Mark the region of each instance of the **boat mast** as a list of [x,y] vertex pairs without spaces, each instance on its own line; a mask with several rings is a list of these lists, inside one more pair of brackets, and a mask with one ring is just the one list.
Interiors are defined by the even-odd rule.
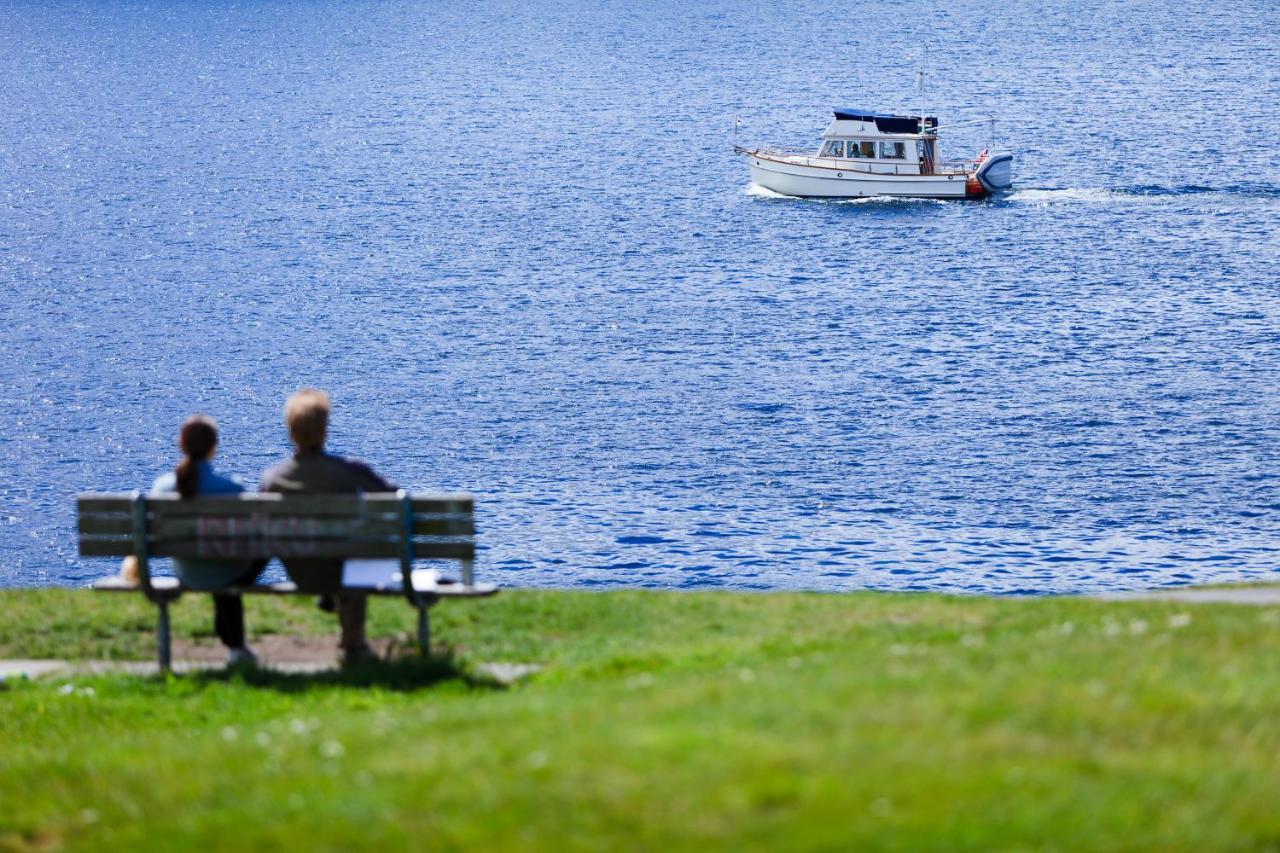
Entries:
[[915,88],[918,100],[921,134],[924,131],[925,123],[924,84],[925,75],[924,66],[924,50],[922,46],[920,61],[918,65],[915,77]]
[[925,72],[924,66],[926,54],[925,48],[922,42],[920,50],[920,55],[915,78],[915,86],[919,110],[918,143],[920,154],[920,165],[919,170],[921,174],[933,174],[937,155],[936,144],[936,135],[930,137],[928,127],[924,94]]

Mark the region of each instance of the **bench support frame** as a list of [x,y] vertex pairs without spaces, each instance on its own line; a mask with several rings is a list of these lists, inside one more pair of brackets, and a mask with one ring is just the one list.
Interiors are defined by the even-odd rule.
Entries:
[[430,655],[430,629],[428,609],[435,602],[428,596],[424,596],[415,589],[412,580],[412,571],[414,552],[412,537],[413,533],[413,512],[411,498],[407,491],[401,489],[396,493],[400,504],[401,527],[400,570],[403,590],[407,600],[417,611],[417,637],[420,653],[425,657]]
[[169,601],[162,598],[155,602],[158,609],[157,634],[158,658],[159,669],[163,673],[168,673],[171,669],[171,646],[169,608]]
[[429,605],[420,605],[417,609],[418,618],[417,621],[417,637],[420,653],[424,656],[429,655],[430,649],[430,634]]
[[137,568],[139,583],[147,599],[157,606],[157,644],[159,669],[162,674],[171,672],[171,632],[168,604],[176,597],[158,591],[152,586],[149,565],[149,549],[147,541],[147,522],[145,498],[138,490],[131,494],[133,530],[134,554]]
[[[399,556],[401,588],[371,587],[367,595],[402,595],[417,612],[416,639],[422,656],[431,655],[430,608],[444,598],[487,596],[498,592],[494,584],[475,585],[472,504],[470,494],[413,497],[402,489],[393,496],[312,496],[308,499],[322,504],[311,511],[320,514],[319,529],[332,558]],[[95,590],[142,593],[157,609],[157,660],[162,675],[172,670],[170,605],[187,590],[169,578],[154,579],[148,561],[156,553],[169,557],[191,555],[192,526],[187,513],[155,512],[159,508],[171,509],[175,505],[171,497],[149,498],[138,491],[112,495],[82,494],[78,499],[81,556],[133,556],[137,567],[137,583],[111,576],[93,583]],[[336,512],[328,502],[357,500],[354,521],[365,525],[365,506],[377,506],[366,527],[357,529],[354,547],[333,547],[332,518]],[[415,584],[412,565],[418,559],[460,561],[461,583],[450,581]],[[299,511],[273,512],[290,503],[266,498],[270,496],[241,496],[241,501],[263,502],[264,518],[293,517]],[[243,546],[244,529],[214,527],[213,546]],[[298,594],[294,584],[266,584],[242,588],[249,593]],[[294,539],[317,535],[287,527],[280,533],[286,546]],[[241,589],[232,587],[221,590],[199,590],[234,595]],[[243,505],[230,516],[239,519],[249,516]],[[343,506],[335,514],[351,514],[354,508]],[[210,512],[215,519],[223,517],[220,507]],[[264,535],[252,527],[249,536]],[[264,523],[265,536],[275,535]],[[189,550],[176,551],[175,541]],[[251,548],[261,545],[256,539],[249,542]],[[306,503],[301,513],[306,520]]]

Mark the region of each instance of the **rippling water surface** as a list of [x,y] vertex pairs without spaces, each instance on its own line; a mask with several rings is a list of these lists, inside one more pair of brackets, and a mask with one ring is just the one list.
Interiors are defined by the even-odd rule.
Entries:
[[[335,397],[334,444],[412,488],[469,488],[481,496],[484,577],[508,584],[940,589],[1001,592],[1110,590],[1274,575],[1280,563],[1280,164],[1273,137],[1280,110],[1280,8],[1273,3],[989,3],[821,4],[554,2],[7,2],[0,17],[0,585],[79,583],[110,566],[74,556],[74,492],[142,487],[173,462],[173,431],[186,412],[208,410],[224,425],[219,467],[249,480],[286,450],[279,407],[298,385],[325,386]],[[1001,141],[1016,152],[1015,193],[987,203],[797,201],[752,191],[730,149],[736,115],[742,140],[811,144],[836,106],[913,109],[912,70],[922,47],[931,57],[930,103],[945,123],[994,112]],[[969,156],[986,141],[981,127],[943,142],[949,156]]]

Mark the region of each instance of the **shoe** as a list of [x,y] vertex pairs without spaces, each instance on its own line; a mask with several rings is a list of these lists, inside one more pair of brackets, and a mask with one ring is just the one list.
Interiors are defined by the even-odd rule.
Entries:
[[374,650],[365,642],[362,642],[358,645],[342,649],[342,666],[351,666],[374,662],[381,659]]
[[335,599],[332,595],[322,595],[317,597],[316,601],[316,605],[322,612],[334,612],[336,608]]
[[257,667],[259,662],[255,653],[247,645],[237,648],[229,649],[227,664],[228,667]]

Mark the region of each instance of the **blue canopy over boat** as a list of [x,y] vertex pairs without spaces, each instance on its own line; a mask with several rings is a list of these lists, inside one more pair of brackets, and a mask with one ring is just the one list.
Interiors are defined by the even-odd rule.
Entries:
[[[878,131],[883,133],[916,134],[921,132],[920,117],[904,116],[881,113],[875,113],[863,110],[836,108],[834,114],[836,119],[866,122],[875,122]],[[929,128],[936,128],[938,124],[937,117],[925,117],[925,125]]]

